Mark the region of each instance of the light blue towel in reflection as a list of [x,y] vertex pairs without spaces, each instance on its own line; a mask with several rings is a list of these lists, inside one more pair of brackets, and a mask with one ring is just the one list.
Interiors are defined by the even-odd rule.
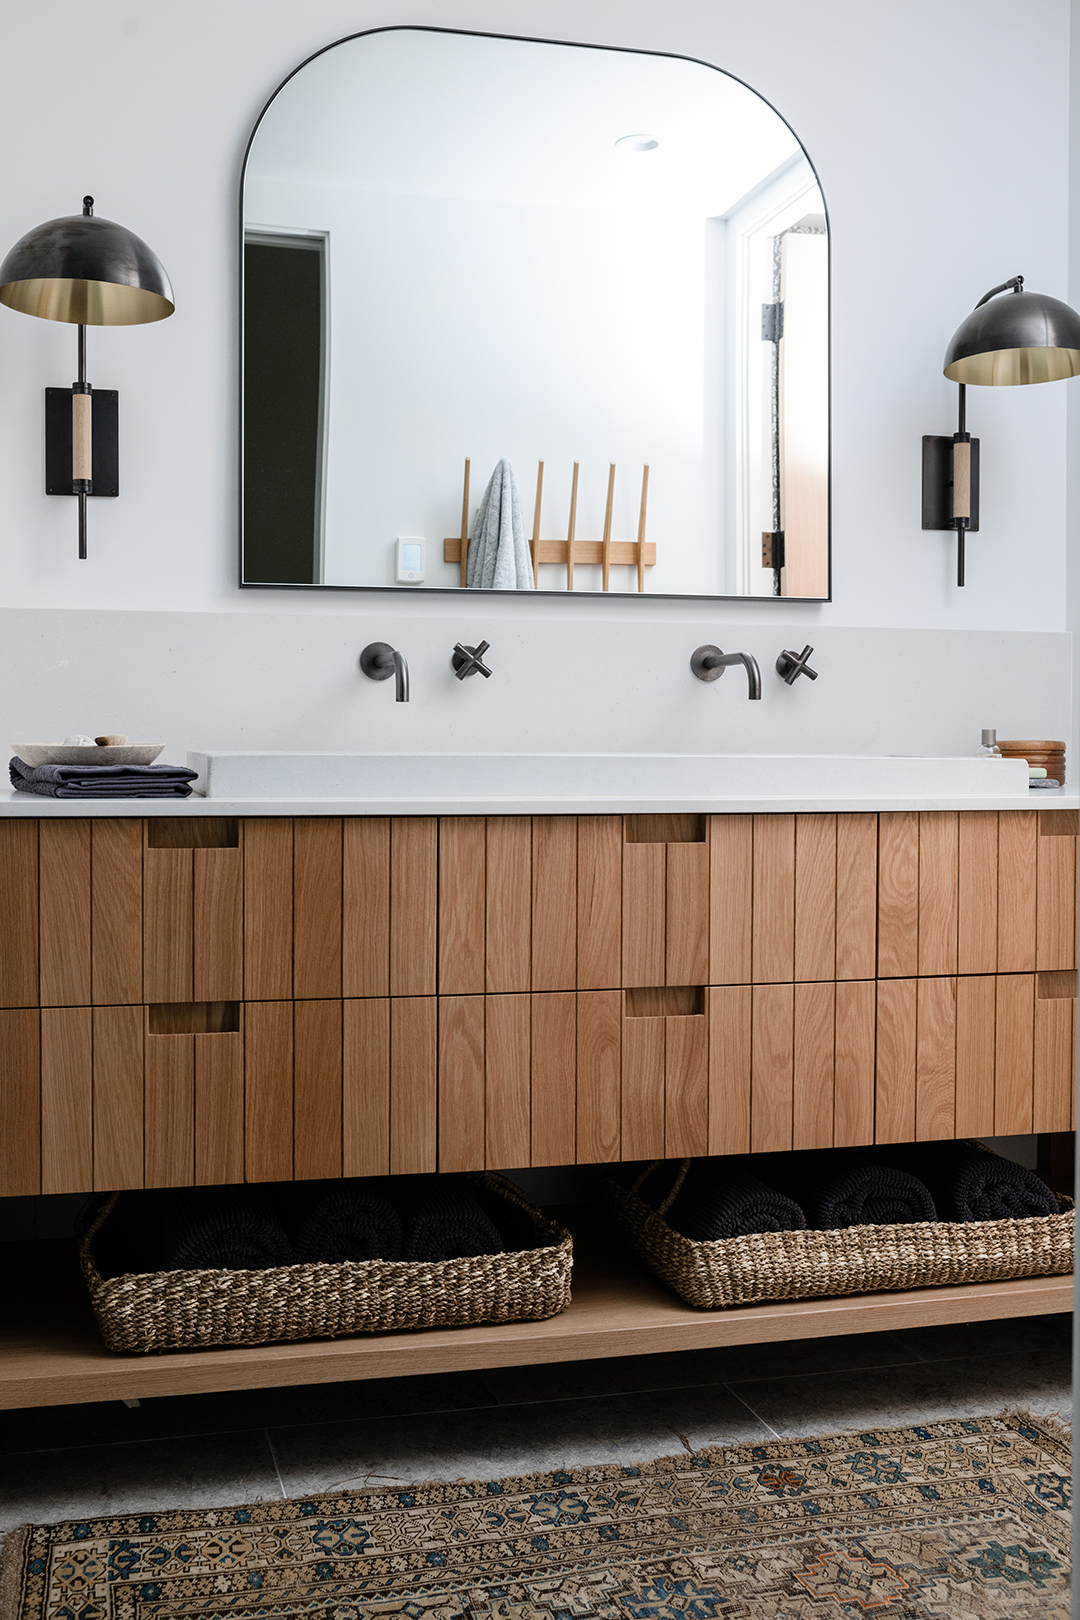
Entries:
[[476,513],[468,552],[466,581],[467,589],[532,590],[534,586],[532,560],[511,465],[505,458],[500,460],[488,484]]

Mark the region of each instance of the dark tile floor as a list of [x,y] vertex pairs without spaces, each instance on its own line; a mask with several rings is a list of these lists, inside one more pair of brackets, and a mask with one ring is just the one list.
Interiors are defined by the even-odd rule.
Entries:
[[508,1475],[609,1460],[637,1461],[715,1444],[981,1414],[1015,1405],[1070,1420],[1070,1315],[859,1336],[422,1377],[148,1400],[134,1409],[115,1403],[0,1413],[0,1532],[17,1523],[184,1505],[211,1507],[369,1484]]

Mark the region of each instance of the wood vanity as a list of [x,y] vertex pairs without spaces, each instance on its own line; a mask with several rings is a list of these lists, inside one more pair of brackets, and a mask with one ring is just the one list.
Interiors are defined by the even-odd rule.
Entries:
[[[0,1195],[550,1165],[1073,1129],[1078,812],[1057,808],[892,813],[544,816],[49,816],[0,819]],[[27,1318],[0,1342],[0,1406],[305,1381],[825,1333],[1071,1308],[1071,1282],[1063,1277],[696,1314],[617,1256],[575,1273],[575,1306],[554,1322],[144,1359],[109,1356],[83,1327],[38,1332]]]

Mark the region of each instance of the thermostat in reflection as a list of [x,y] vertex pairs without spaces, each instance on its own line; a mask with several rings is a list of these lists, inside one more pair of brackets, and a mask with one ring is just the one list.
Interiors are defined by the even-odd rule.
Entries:
[[396,580],[400,583],[421,583],[424,579],[424,556],[425,540],[421,537],[398,537],[396,544],[397,565],[396,570]]

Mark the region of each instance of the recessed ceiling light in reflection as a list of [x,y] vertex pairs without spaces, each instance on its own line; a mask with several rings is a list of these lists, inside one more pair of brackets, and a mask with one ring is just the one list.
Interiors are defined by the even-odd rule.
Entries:
[[656,137],[647,133],[636,133],[627,135],[618,139],[615,143],[616,148],[622,151],[640,153],[657,149],[660,143]]

